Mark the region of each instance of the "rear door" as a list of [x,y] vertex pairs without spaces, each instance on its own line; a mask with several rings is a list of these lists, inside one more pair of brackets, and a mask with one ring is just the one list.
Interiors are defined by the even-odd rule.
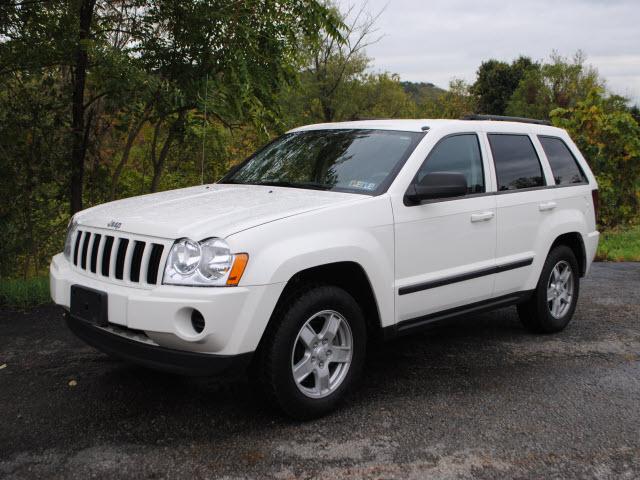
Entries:
[[488,140],[496,172],[497,189],[496,196],[497,218],[496,273],[494,297],[524,290],[532,270],[532,266],[536,258],[535,246],[539,236],[539,229],[544,217],[555,208],[553,189],[548,189],[544,170],[531,136],[525,133],[487,133]]

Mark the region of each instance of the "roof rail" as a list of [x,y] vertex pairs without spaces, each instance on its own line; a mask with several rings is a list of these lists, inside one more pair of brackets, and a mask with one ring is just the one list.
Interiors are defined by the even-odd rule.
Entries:
[[534,119],[519,117],[506,116],[494,115],[472,114],[471,115],[467,115],[461,118],[463,120],[481,120],[498,121],[513,122],[534,124],[551,126],[551,121]]

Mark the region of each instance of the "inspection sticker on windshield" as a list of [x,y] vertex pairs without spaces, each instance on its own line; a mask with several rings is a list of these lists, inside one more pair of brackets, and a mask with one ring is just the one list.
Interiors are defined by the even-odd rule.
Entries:
[[375,190],[377,184],[373,183],[356,180],[352,180],[349,182],[349,186],[353,188],[357,188],[372,191],[370,190]]

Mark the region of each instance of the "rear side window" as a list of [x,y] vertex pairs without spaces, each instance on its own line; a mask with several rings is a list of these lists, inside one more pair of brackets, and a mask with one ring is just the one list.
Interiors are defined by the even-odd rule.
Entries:
[[505,134],[488,134],[489,140],[495,164],[499,191],[505,191],[544,186],[544,179],[541,165],[537,154],[531,140],[527,135]]
[[418,172],[417,177],[418,184],[428,173],[441,172],[449,172],[462,173],[466,177],[468,189],[468,193],[480,193],[485,192],[485,186],[481,152],[477,135],[473,134],[461,134],[447,137],[446,137],[437,144],[432,150]]
[[538,138],[542,145],[551,167],[556,185],[566,185],[587,182],[586,178],[577,161],[563,140],[559,138],[553,137],[539,136]]

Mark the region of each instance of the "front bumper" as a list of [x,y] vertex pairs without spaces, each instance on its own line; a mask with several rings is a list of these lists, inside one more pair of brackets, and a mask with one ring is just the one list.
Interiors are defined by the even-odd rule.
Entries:
[[[105,281],[97,275],[78,270],[60,254],[53,258],[50,268],[50,288],[53,301],[68,310],[70,306],[70,291],[72,285],[79,285],[107,293],[108,324],[142,333],[156,346],[171,350],[223,356],[235,356],[255,351],[285,284],[275,284],[235,287],[193,287],[158,285],[146,288],[135,285]],[[191,313],[196,308],[205,319],[204,331],[197,333],[191,323]]]
[[66,323],[70,330],[78,337],[88,344],[112,356],[153,369],[183,375],[197,376],[230,374],[243,372],[251,361],[252,352],[232,356],[199,353],[165,348],[130,339],[96,326],[65,313]]

